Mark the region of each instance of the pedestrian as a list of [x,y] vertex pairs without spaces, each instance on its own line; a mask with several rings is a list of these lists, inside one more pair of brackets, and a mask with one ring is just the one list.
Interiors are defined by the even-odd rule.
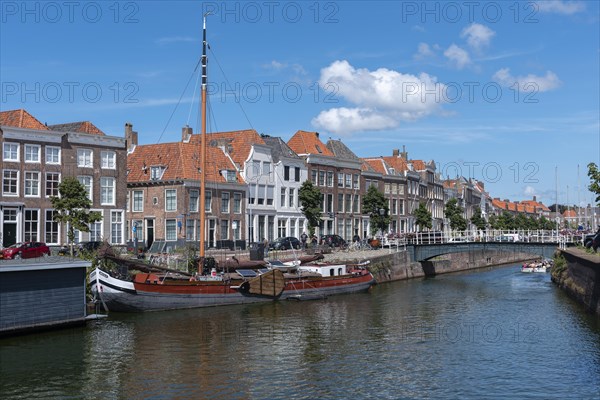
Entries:
[[303,232],[301,236],[301,241],[303,250],[306,249],[306,242],[308,238],[308,237],[306,233],[307,232]]
[[263,238],[264,253],[264,257],[268,257],[269,245],[269,243],[267,239],[265,238]]

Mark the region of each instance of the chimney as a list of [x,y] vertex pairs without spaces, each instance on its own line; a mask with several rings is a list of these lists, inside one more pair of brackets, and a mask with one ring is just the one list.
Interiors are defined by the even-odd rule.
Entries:
[[315,132],[316,138],[319,138],[319,132]]
[[192,128],[187,125],[186,126],[182,128],[182,142],[188,143],[191,137],[192,133]]
[[408,160],[408,154],[405,149],[405,145],[403,145],[403,150],[401,154],[401,158],[405,159],[403,160]]
[[399,155],[399,149],[393,149],[393,155],[394,157],[398,157]]
[[533,197],[533,201],[536,202],[537,200],[535,194]]
[[125,132],[126,146],[128,151],[131,151],[134,147],[138,145],[138,133],[132,130],[132,124],[127,122],[126,124],[125,122]]

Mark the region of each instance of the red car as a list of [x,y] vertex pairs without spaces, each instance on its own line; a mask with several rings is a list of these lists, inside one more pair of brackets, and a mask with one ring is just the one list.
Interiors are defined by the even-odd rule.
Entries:
[[28,242],[24,243],[18,243],[11,246],[2,250],[2,254],[4,259],[11,259],[32,258],[45,256],[49,256],[51,252],[49,248],[45,243],[37,242]]

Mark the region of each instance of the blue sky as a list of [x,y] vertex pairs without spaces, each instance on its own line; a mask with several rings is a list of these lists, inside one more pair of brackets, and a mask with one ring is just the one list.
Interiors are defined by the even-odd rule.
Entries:
[[559,203],[591,203],[586,164],[600,161],[600,14],[597,1],[490,2],[416,1],[392,2],[165,2],[155,1],[93,2],[5,2],[0,3],[0,73],[2,110],[24,108],[47,124],[89,120],[109,135],[123,136],[125,122],[132,122],[142,144],[180,140],[182,126],[188,124],[199,131],[195,67],[201,53],[202,13],[212,11],[208,19],[210,101],[210,131],[251,129],[287,140],[298,130],[317,130],[326,138],[340,138],[360,157],[391,155],[393,149],[405,146],[410,158],[435,160],[444,176],[470,176],[483,181],[492,196],[521,201],[535,195],[546,204],[555,203],[555,172],[558,168]]

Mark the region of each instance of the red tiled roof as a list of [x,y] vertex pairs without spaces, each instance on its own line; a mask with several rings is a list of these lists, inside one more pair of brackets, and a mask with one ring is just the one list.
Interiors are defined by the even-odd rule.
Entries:
[[25,110],[23,109],[19,109],[17,110],[13,110],[0,112],[0,125],[22,128],[37,130],[49,130],[49,128],[42,123]]
[[549,208],[542,203],[532,200],[523,200],[521,203],[525,204],[529,206],[534,207],[534,209],[540,209],[545,212],[549,212],[550,210]]
[[[138,145],[132,153],[128,154],[127,161],[129,172],[127,179],[128,183],[145,182],[151,181],[150,167],[155,166],[162,166],[166,168],[161,180],[200,180],[200,157],[200,147],[194,143],[175,142],[169,143],[146,145]],[[207,161],[206,178],[207,182],[227,182],[220,172],[222,169],[235,170],[234,166],[226,155],[221,150],[211,151],[207,149]],[[238,174],[237,181],[242,181]]]
[[426,169],[426,164],[421,160],[411,160],[410,162],[413,166],[415,171],[422,171]]
[[[249,156],[253,144],[258,144],[265,145],[264,141],[258,133],[252,129],[245,130],[211,133],[207,134],[207,153],[212,153],[211,149],[222,147],[228,147],[229,155],[238,166],[242,166]],[[196,147],[200,147],[201,135],[197,134],[193,134],[190,139],[189,143]],[[224,153],[220,150],[219,148],[219,153]]]
[[385,162],[380,158],[377,159],[363,159],[363,162],[369,165],[375,172],[380,173],[386,175],[386,171]]
[[575,218],[577,215],[575,211],[573,210],[567,210],[562,213],[563,217],[568,218]]
[[325,156],[334,157],[334,155],[320,139],[318,132],[310,132],[299,130],[291,137],[287,143],[290,148],[296,153],[300,155],[305,154],[317,154]]

